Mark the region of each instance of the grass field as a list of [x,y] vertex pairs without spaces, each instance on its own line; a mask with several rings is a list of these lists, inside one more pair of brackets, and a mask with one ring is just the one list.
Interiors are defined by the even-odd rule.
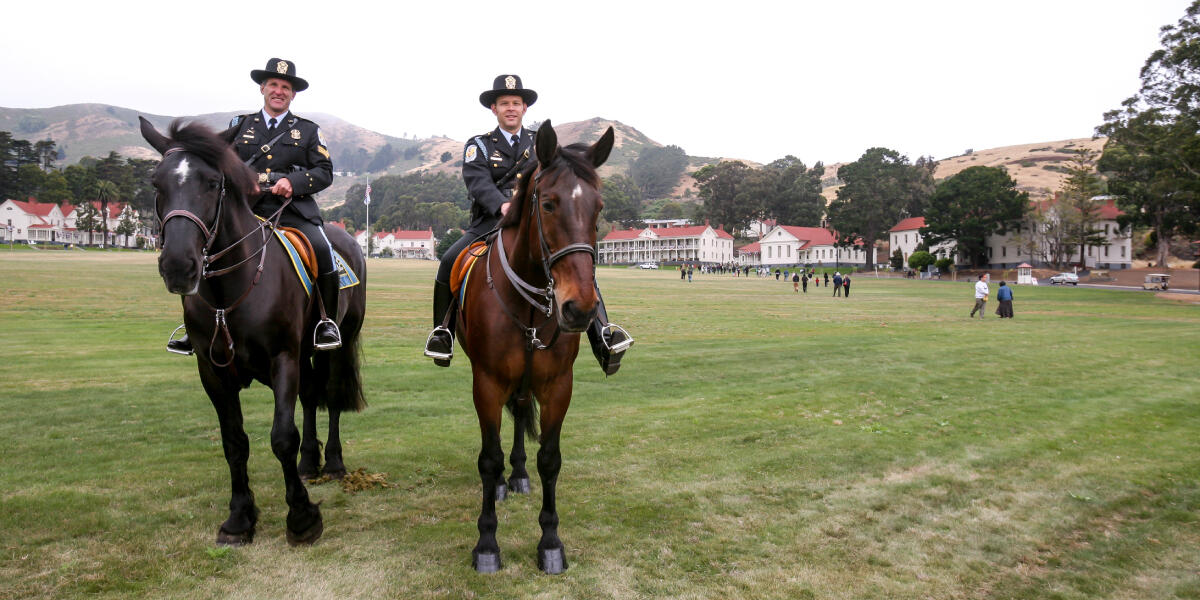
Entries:
[[347,466],[385,474],[390,486],[349,494],[333,483],[311,487],[325,517],[325,536],[311,549],[286,546],[282,476],[269,447],[271,401],[260,385],[242,394],[251,447],[250,476],[262,513],[254,545],[238,549],[214,548],[217,525],[225,518],[229,484],[214,412],[200,388],[193,360],[164,353],[165,336],[180,320],[179,300],[165,292],[150,253],[7,253],[0,260],[0,598],[199,598],[1200,598],[1200,308],[1136,292],[1017,287],[1014,320],[968,320],[971,284],[855,278],[850,299],[832,298],[823,286],[801,296],[775,280],[704,276],[686,285],[671,271],[601,270],[601,282],[614,317],[638,338],[619,374],[605,381],[589,354],[578,359],[574,403],[564,428],[559,508],[570,571],[552,578],[535,569],[540,482],[531,496],[512,497],[499,508],[503,572],[483,577],[469,567],[479,505],[478,430],[470,400],[469,368],[462,356],[446,371],[421,358],[434,264],[372,260],[364,371],[369,409],[343,419]]

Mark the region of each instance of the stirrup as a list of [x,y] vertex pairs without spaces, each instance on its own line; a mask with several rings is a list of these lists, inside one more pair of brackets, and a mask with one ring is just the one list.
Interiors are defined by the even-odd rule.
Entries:
[[[331,350],[340,348],[342,344],[340,335],[340,331],[335,322],[327,317],[318,322],[314,328],[313,337],[313,342],[315,350]],[[327,323],[332,326],[336,340],[331,342],[321,343],[317,343],[317,332],[322,328],[320,327]]]
[[[424,356],[435,359],[435,361],[440,360],[449,361],[453,356],[453,335],[447,327],[438,324],[428,335],[425,343]],[[451,338],[450,351],[446,353],[431,351],[428,346],[438,332],[444,332]]]
[[[179,340],[174,339],[178,331],[185,328],[185,324],[182,324],[174,329],[169,336],[167,344],[167,351],[173,353],[189,356],[194,354],[194,350],[190,349],[186,350],[179,350],[173,346],[181,344],[182,338]],[[185,336],[188,334],[185,330]]]
[[[630,334],[622,327],[612,323],[608,323],[601,328],[601,341],[610,353],[620,353],[625,351],[634,344],[634,340]],[[612,335],[606,336],[604,334],[613,331],[620,331],[626,338],[614,345],[610,345],[608,340]]]

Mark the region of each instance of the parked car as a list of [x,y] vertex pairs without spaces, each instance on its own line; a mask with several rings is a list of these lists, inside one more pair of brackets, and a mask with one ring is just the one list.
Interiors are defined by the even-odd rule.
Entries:
[[637,265],[641,269],[658,269],[659,267],[657,263],[651,262],[647,262]]
[[1074,285],[1078,285],[1078,276],[1073,273],[1064,273],[1066,272],[1052,276],[1049,280],[1051,284],[1060,284],[1064,285],[1069,284]]
[[1170,275],[1166,274],[1146,274],[1143,285],[1143,290],[1160,290],[1164,291],[1168,290]]

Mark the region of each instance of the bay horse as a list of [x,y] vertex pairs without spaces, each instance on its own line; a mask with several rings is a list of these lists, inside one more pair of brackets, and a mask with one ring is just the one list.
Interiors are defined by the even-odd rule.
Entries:
[[[538,568],[555,575],[568,567],[557,529],[556,484],[561,465],[560,432],[572,395],[573,365],[579,349],[579,333],[586,329],[597,309],[595,275],[597,220],[603,206],[597,169],[609,157],[615,136],[611,126],[594,145],[576,144],[561,148],[549,119],[535,133],[536,162],[520,175],[514,196],[485,255],[465,283],[458,324],[459,340],[472,365],[474,403],[483,441],[477,464],[482,482],[483,503],[478,521],[479,539],[472,553],[472,565],[478,572],[494,572],[502,568],[497,537],[496,501],[503,499],[509,486],[515,492],[530,491],[522,433],[534,438],[540,429],[537,469],[544,487],[539,519],[542,535],[538,545]],[[515,423],[511,478],[506,487],[500,435],[501,414],[507,406]]]
[[[359,371],[359,336],[365,312],[366,265],[358,245],[345,230],[325,225],[328,239],[359,278],[360,284],[342,290],[339,315],[329,315],[340,323],[343,347],[329,352],[314,352],[311,332],[319,314],[315,290],[309,295],[281,245],[273,237],[271,220],[259,220],[251,210],[251,200],[259,193],[254,173],[240,161],[231,146],[234,129],[217,134],[201,124],[173,122],[166,137],[142,117],[141,134],[163,156],[152,176],[162,240],[159,271],[168,291],[182,296],[186,329],[195,349],[201,382],[216,411],[232,484],[229,516],[218,528],[217,545],[241,545],[253,542],[258,513],[246,473],[250,442],[244,430],[239,392],[256,380],[272,389],[275,402],[270,446],[282,466],[288,507],[286,534],[289,545],[310,544],[319,539],[324,527],[318,506],[311,502],[301,476],[315,476],[320,466],[320,445],[316,432],[316,410],[321,406],[330,412],[324,472],[336,477],[345,474],[340,441],[340,413],[365,408]],[[304,438],[302,443],[294,421],[297,394],[304,408]]]

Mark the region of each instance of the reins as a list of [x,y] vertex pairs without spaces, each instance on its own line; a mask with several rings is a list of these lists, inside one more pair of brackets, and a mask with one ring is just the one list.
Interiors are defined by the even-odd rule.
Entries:
[[[206,238],[202,251],[202,279],[209,279],[233,272],[249,262],[257,255],[259,259],[255,274],[250,284],[235,301],[223,308],[215,307],[200,294],[195,294],[206,306],[215,312],[215,326],[209,349],[209,359],[214,366],[224,368],[231,364],[235,356],[233,339],[226,320],[226,315],[243,302],[259,282],[265,265],[266,249],[270,243],[270,231],[275,229],[284,209],[290,204],[291,198],[286,199],[277,211],[249,232],[228,246],[210,255],[210,251],[219,232],[226,190],[225,174],[222,173],[216,213],[212,227],[207,226],[196,214],[185,209],[175,209],[160,218],[165,247],[165,225],[171,218],[182,217],[196,224]],[[208,269],[211,265],[258,232],[263,240],[259,248],[244,259],[231,266],[214,270]],[[217,345],[218,334],[223,335],[229,359],[221,363],[212,353]],[[176,152],[187,152],[182,147],[173,147],[163,152],[163,159]]]

